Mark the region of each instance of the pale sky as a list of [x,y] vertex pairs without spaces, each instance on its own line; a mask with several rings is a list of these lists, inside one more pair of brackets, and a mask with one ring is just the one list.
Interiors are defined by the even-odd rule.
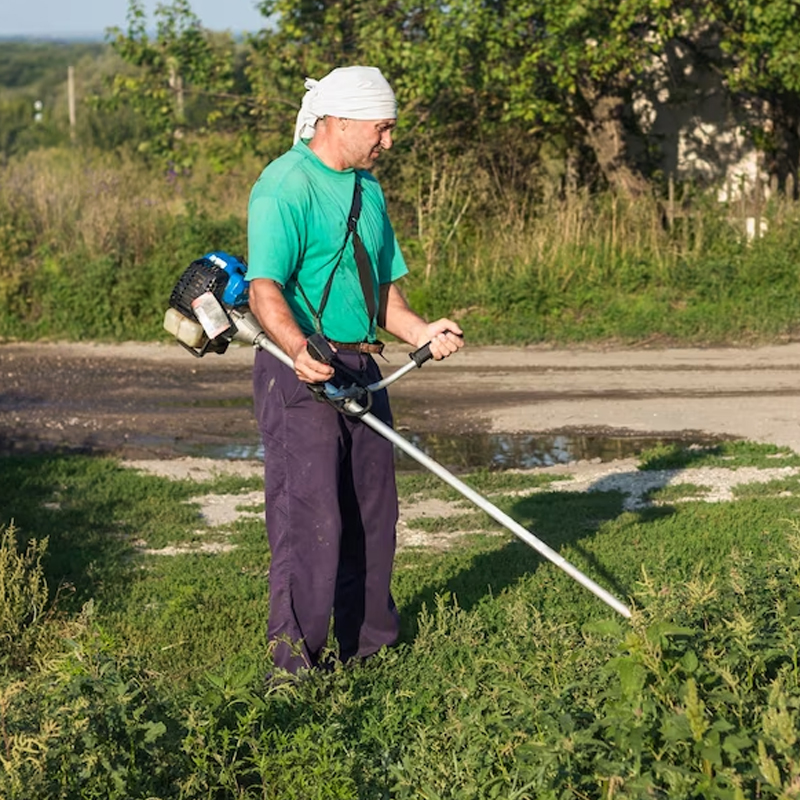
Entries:
[[[101,36],[108,27],[117,26],[125,30],[128,0],[0,0],[0,37],[17,36],[38,36],[49,37],[83,35],[94,35]],[[255,8],[256,0],[188,0],[192,10],[205,27],[213,30],[254,33],[265,27],[265,19]],[[144,4],[148,17],[148,29],[155,29],[153,13],[159,0],[145,0]]]

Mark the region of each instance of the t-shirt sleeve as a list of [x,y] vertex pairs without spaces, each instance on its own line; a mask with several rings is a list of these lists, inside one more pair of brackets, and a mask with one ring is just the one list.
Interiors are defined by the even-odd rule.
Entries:
[[267,278],[274,280],[283,286],[287,283],[300,259],[302,248],[302,234],[296,217],[287,203],[269,195],[254,193],[251,197],[248,209],[248,262],[246,279]]
[[406,275],[409,271],[390,221],[387,214],[385,217],[384,244],[378,266],[379,281],[381,285],[393,282]]

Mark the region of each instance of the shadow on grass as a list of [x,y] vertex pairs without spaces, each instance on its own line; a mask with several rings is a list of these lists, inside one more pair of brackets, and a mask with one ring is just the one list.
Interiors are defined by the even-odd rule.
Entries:
[[642,455],[640,467],[641,471],[678,470],[694,467],[766,467],[775,466],[777,462],[782,466],[800,466],[800,454],[793,453],[789,447],[753,442],[746,440],[732,439],[723,441],[716,444],[689,448],[674,444],[656,447]]
[[[594,491],[581,493],[553,492],[532,495],[517,502],[509,515],[557,553],[567,544],[580,555],[583,563],[577,567],[620,598],[627,597],[631,587],[617,580],[592,551],[581,544],[581,540],[594,535],[603,523],[617,518],[624,510],[625,494],[618,491]],[[443,553],[440,574],[450,566],[450,574],[441,582],[432,582],[420,588],[404,607],[402,638],[407,641],[413,639],[417,632],[417,617],[423,606],[434,607],[436,595],[449,593],[457,597],[459,607],[468,611],[489,594],[495,595],[534,573],[544,561],[544,556],[508,532],[509,540],[505,545],[476,552],[462,565],[463,553]]]
[[61,610],[76,611],[92,597],[110,604],[123,601],[135,573],[132,540],[150,526],[175,523],[168,510],[175,509],[177,514],[186,514],[180,502],[186,489],[123,469],[113,459],[74,455],[47,455],[0,457],[0,525],[14,524],[21,541],[48,538],[47,552],[42,565],[53,598],[58,590]]

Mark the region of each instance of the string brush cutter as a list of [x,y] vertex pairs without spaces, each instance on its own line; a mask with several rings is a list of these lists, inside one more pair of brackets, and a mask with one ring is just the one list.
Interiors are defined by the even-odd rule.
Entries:
[[[171,294],[163,326],[196,358],[210,353],[223,354],[231,342],[238,341],[266,351],[293,369],[293,360],[270,340],[248,307],[248,285],[244,260],[220,251],[214,251],[192,262],[180,277]],[[338,387],[330,383],[310,388],[323,400],[332,404],[342,413],[359,416],[363,422],[484,511],[497,522],[563,571],[623,617],[630,618],[632,613],[627,606],[514,520],[460,480],[369,412],[371,394],[386,387],[432,358],[429,343],[410,354],[410,362],[377,383],[365,386],[345,381]],[[332,349],[320,334],[309,338],[310,352],[317,358],[337,366]]]

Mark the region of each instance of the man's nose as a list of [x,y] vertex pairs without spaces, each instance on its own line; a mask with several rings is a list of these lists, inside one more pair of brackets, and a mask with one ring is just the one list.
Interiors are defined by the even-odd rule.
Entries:
[[380,143],[382,148],[387,150],[391,148],[393,144],[392,131],[388,130],[381,133],[381,139]]

